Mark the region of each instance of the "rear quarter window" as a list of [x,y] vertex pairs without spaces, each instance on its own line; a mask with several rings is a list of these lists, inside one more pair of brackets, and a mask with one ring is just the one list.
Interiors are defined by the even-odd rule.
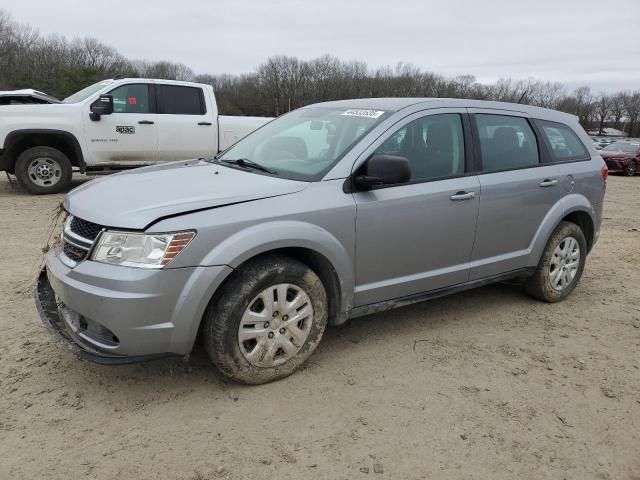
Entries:
[[588,151],[575,132],[568,126],[560,123],[538,120],[536,120],[536,124],[541,131],[550,152],[551,160],[555,162],[586,160],[590,158]]

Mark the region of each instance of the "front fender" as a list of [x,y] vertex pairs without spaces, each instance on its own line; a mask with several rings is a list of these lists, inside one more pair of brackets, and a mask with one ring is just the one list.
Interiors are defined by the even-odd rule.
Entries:
[[263,253],[284,248],[306,248],[324,256],[330,263],[336,272],[340,286],[341,296],[341,311],[346,312],[352,308],[355,277],[353,269],[353,261],[346,249],[332,234],[316,225],[300,221],[283,220],[255,225],[242,230],[232,235],[216,246],[203,260],[202,265],[227,265],[235,269],[251,258]]

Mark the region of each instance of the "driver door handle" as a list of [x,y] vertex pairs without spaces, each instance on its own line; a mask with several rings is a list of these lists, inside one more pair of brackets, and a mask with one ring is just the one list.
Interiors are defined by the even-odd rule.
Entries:
[[210,122],[199,122],[198,125],[201,126],[210,126],[213,124]]
[[472,192],[460,191],[450,197],[451,201],[461,201],[474,199],[476,195],[475,192]]
[[138,122],[138,124],[143,125],[151,125],[155,123],[152,121],[146,120],[142,120]]
[[545,188],[555,186],[558,182],[558,180],[556,179],[544,179],[539,185],[540,187]]

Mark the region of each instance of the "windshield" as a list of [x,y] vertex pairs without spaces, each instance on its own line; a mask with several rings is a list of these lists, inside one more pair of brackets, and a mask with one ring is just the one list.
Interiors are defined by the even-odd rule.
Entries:
[[[312,107],[296,110],[273,121],[246,137],[217,158],[217,162],[227,162],[241,160],[253,162],[269,170],[269,174],[296,180],[309,181],[319,181],[357,141],[388,116],[388,112],[380,110],[321,107]],[[244,161],[241,165],[248,166]]]
[[607,146],[603,148],[603,151],[613,151],[620,152],[635,153],[640,151],[640,144],[635,143],[621,142],[617,142]]
[[89,97],[106,86],[114,82],[110,81],[102,81],[89,86],[81,90],[66,98],[61,102],[66,103],[76,103],[81,102]]

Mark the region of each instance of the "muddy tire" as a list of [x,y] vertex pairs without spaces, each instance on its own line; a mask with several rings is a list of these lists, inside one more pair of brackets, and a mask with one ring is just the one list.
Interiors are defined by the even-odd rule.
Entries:
[[585,265],[587,248],[585,237],[583,232],[579,226],[570,222],[561,222],[555,229],[547,243],[535,272],[524,284],[524,290],[531,296],[544,302],[557,302],[563,300],[570,295],[579,282]]
[[49,194],[58,193],[66,190],[70,186],[72,175],[72,166],[67,156],[63,153],[55,148],[43,146],[28,148],[17,159],[14,170],[16,178],[19,184],[23,189],[32,194]]
[[624,171],[624,175],[627,176],[631,177],[635,175],[637,171],[637,165],[636,161],[632,160],[631,160],[628,165],[625,169]]
[[320,279],[312,270],[302,263],[282,255],[270,255],[250,261],[233,274],[212,300],[205,313],[203,331],[203,342],[212,362],[223,374],[232,379],[246,384],[261,384],[288,376],[304,363],[313,352],[321,339],[327,323],[327,298],[325,289]]

